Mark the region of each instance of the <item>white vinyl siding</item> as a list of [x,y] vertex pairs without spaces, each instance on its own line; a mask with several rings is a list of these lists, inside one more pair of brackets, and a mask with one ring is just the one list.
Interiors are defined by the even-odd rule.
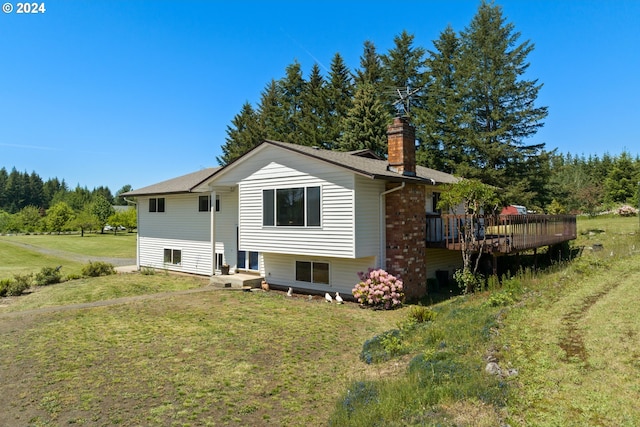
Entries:
[[359,258],[379,255],[381,218],[380,205],[380,194],[385,191],[385,185],[384,181],[374,180],[359,176],[355,176],[356,189],[355,194],[355,205],[356,209],[355,220],[356,250],[355,257]]
[[[165,212],[161,213],[139,210],[138,245],[140,267],[150,267],[158,269],[165,269],[202,275],[210,275],[214,273],[210,230],[211,212],[198,212],[200,192],[191,194],[165,195]],[[228,191],[220,194],[221,204],[221,212],[215,212],[216,224],[216,253],[223,253],[225,261],[233,266],[236,258],[237,193]],[[168,264],[164,262],[164,249],[179,249],[181,253],[181,264]],[[139,197],[140,206],[148,206],[148,198]]]
[[[240,249],[248,251],[306,255],[311,256],[355,257],[354,186],[354,176],[351,172],[316,161],[307,157],[293,154],[284,157],[281,150],[273,148],[262,152],[255,158],[248,159],[241,167],[249,169],[252,173],[239,182],[240,228]],[[313,187],[320,187],[321,195],[321,227],[275,227],[263,226],[263,211],[262,207],[263,189],[276,188]],[[258,167],[251,162],[258,160],[262,167]]]
[[[167,239],[148,237],[139,237],[140,254],[140,258],[139,262],[141,267],[149,267],[157,269],[164,269],[203,275],[210,275],[212,270],[211,265],[211,245],[207,242],[198,242],[187,240]],[[181,251],[181,260],[180,264],[164,263],[164,249],[176,249]]]
[[[362,271],[366,272],[370,268],[375,268],[376,257],[371,257],[354,259],[350,259],[326,257],[311,257],[296,255],[289,255],[269,253],[263,254],[264,264],[264,276],[269,283],[285,287],[304,288],[311,290],[322,292],[330,292],[333,296],[336,291],[341,293],[351,295],[352,288],[359,282],[358,272]],[[303,261],[325,263],[329,263],[329,285],[325,284],[304,282],[299,282],[295,280],[296,274],[296,261]]]

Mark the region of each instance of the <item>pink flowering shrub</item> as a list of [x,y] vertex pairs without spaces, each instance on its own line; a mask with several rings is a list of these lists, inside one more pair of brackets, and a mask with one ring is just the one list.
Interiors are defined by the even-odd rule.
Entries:
[[398,278],[381,269],[369,269],[367,273],[361,272],[357,273],[361,281],[353,288],[352,292],[355,299],[363,305],[387,309],[391,309],[401,305],[404,299],[403,282]]
[[635,216],[638,215],[638,209],[628,205],[623,205],[616,210],[615,213],[621,216],[627,217],[631,216]]

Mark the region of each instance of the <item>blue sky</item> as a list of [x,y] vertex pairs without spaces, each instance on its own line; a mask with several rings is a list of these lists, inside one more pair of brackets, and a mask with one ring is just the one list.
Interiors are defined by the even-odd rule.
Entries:
[[[272,78],[282,79],[286,67],[297,59],[307,77],[315,61],[326,72],[335,53],[340,52],[349,68],[358,68],[364,40],[372,40],[381,54],[393,47],[393,38],[405,30],[415,36],[415,45],[432,50],[432,42],[450,24],[457,32],[466,28],[475,14],[480,1],[457,0],[353,1],[237,1],[45,0],[45,14],[16,14],[17,2],[11,0],[13,12],[0,15],[0,167],[38,173],[43,179],[64,178],[70,187],[107,185],[113,193],[127,183],[137,188],[215,165],[231,121],[246,101],[256,105],[263,89]],[[550,108],[545,125],[530,142],[546,142],[546,148],[579,155],[640,154],[640,0],[535,0],[505,0],[496,2],[521,34],[520,41],[530,40],[536,48],[528,58],[531,64],[527,76],[544,84],[537,102]]]

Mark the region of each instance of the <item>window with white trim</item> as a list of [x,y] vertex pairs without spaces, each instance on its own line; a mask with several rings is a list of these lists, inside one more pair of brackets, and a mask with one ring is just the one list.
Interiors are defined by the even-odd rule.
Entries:
[[180,249],[164,248],[164,263],[167,264],[177,265],[181,265],[181,258],[182,254]]
[[319,227],[321,224],[321,193],[319,185],[312,187],[297,187],[291,188],[269,189],[263,190],[263,226],[296,226]]
[[325,284],[329,284],[329,264],[325,262],[307,261],[296,261],[296,269],[295,273],[296,277],[296,281]]

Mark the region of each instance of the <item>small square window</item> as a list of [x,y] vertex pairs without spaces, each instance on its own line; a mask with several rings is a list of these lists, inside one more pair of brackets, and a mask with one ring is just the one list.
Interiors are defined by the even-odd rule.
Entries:
[[209,200],[210,200],[209,196],[199,196],[199,212],[206,212],[210,210],[210,204]]
[[181,265],[181,250],[177,249],[165,248],[164,251],[164,263],[166,264]]

